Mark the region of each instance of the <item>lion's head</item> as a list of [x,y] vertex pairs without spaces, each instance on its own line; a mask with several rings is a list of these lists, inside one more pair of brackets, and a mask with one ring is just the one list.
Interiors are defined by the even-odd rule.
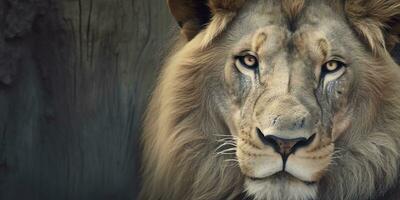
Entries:
[[387,51],[396,43],[399,32],[400,4],[398,0],[229,0],[168,0],[171,11],[181,27],[182,36],[176,43],[166,63],[148,109],[143,139],[144,147],[142,199],[194,199],[199,200],[252,198],[258,200],[361,199],[372,199],[384,194],[397,182],[400,154],[400,70]]

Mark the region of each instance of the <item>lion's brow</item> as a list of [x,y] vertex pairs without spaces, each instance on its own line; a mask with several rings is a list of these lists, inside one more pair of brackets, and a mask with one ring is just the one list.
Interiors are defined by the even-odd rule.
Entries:
[[266,41],[267,40],[267,36],[266,33],[262,32],[258,34],[253,38],[252,44],[252,48],[255,52],[259,52],[260,49]]

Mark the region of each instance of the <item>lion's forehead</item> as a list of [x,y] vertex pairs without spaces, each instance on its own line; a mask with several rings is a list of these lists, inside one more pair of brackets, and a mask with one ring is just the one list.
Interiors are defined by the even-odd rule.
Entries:
[[[262,56],[262,55],[271,56],[277,53],[282,52],[294,54],[297,53],[303,57],[310,57],[315,59],[321,57],[325,57],[330,49],[331,45],[330,41],[324,32],[317,28],[306,26],[308,28],[302,28],[295,32],[290,32],[286,27],[274,25],[268,25],[253,32],[250,37],[245,37],[241,39],[245,41],[238,44],[242,47],[241,49],[250,49],[255,52]],[[246,46],[244,48],[241,46]]]
[[278,51],[291,50],[293,46],[303,56],[309,56],[316,58],[323,56],[330,50],[334,51],[341,46],[347,46],[346,41],[353,37],[346,21],[333,7],[322,3],[312,3],[304,5],[293,3],[278,3],[275,1],[266,1],[249,1],[243,9],[239,12],[239,16],[235,19],[231,27],[227,30],[229,41],[242,41],[236,46],[246,46],[254,50],[258,50],[259,52],[271,55]]

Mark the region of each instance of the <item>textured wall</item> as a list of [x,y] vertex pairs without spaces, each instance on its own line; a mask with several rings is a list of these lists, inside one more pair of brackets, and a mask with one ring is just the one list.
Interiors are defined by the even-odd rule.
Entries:
[[138,184],[137,163],[138,139],[142,114],[160,62],[160,51],[173,27],[164,0],[0,0],[0,199],[38,199],[42,200],[83,199],[134,199]]
[[0,199],[8,200],[21,199],[60,200],[67,199],[102,200],[135,199],[138,185],[137,163],[138,139],[140,131],[141,117],[160,62],[161,49],[175,26],[167,11],[164,0],[0,0]]

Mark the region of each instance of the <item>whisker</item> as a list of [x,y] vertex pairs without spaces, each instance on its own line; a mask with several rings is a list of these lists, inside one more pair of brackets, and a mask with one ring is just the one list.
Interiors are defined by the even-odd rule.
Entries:
[[226,153],[218,155],[220,156],[224,155],[232,157],[236,155],[235,153]]
[[218,154],[231,153],[236,153],[236,147],[232,147],[232,148],[225,149],[221,151],[218,152],[217,150],[217,156]]
[[227,159],[223,161],[228,162],[237,162],[238,164],[239,160],[235,159]]
[[228,164],[225,164],[225,167],[239,167],[239,164],[238,163],[226,162]]
[[238,145],[234,142],[224,142],[224,144],[229,145],[236,146]]
[[236,146],[236,142],[224,142],[221,144],[228,145]]
[[238,147],[237,146],[235,143],[228,143],[226,142],[221,144],[215,149],[217,151],[222,148],[226,146]]
[[230,139],[231,140],[235,140],[238,138],[236,137],[221,137],[216,139],[221,140],[225,140]]
[[238,147],[235,145],[229,144],[225,144],[221,146],[220,144],[220,148],[215,149],[215,152],[224,152],[228,150],[226,149],[235,149]]
[[236,142],[236,140],[226,139],[219,139],[221,140],[217,140],[217,142]]
[[223,152],[236,151],[236,147],[232,147],[234,148],[223,149],[225,150],[220,151],[220,153]]
[[227,135],[221,134],[223,135],[219,134],[215,134],[217,135],[213,135],[219,137],[224,137],[237,138],[237,136],[231,135]]

